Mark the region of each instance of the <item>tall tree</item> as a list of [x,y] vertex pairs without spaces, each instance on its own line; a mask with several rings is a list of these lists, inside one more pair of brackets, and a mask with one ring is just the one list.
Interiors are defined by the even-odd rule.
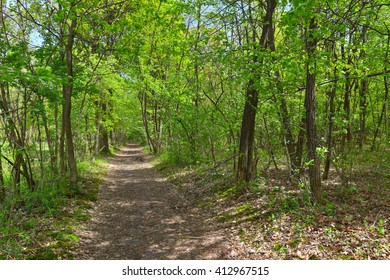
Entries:
[[[75,1],[71,1],[69,6],[68,15],[69,19],[64,19],[61,34],[65,34],[63,38],[65,51],[64,61],[66,68],[66,77],[62,86],[63,100],[64,98],[62,113],[63,111],[62,120],[62,130],[65,131],[66,142],[68,163],[70,172],[70,188],[74,190],[78,191],[78,184],[77,165],[75,157],[72,129],[71,113],[72,103],[72,97],[74,78],[73,66],[74,62],[73,56],[75,35],[75,30],[77,26],[77,15],[72,13],[77,9],[77,4]],[[61,6],[60,10],[64,8]]]
[[306,65],[306,91],[305,98],[306,120],[306,130],[309,167],[310,187],[316,201],[320,203],[322,202],[322,194],[320,170],[320,161],[317,153],[318,143],[318,139],[316,123],[316,71],[316,50],[318,39],[316,33],[317,27],[317,20],[314,15],[310,20],[310,22],[306,32],[306,38],[305,40],[307,56]]
[[259,71],[261,74],[261,69],[257,69],[258,67],[262,68],[262,58],[259,57],[259,52],[263,52],[267,49],[269,40],[269,34],[273,24],[273,16],[276,6],[276,1],[272,0],[267,0],[266,5],[266,10],[265,15],[262,21],[262,32],[259,42],[256,26],[254,20],[254,13],[251,0],[249,3],[248,12],[248,20],[250,28],[245,30],[247,39],[248,45],[252,47],[252,63],[251,76],[247,84],[246,93],[245,92],[246,98],[242,120],[240,136],[239,153],[237,172],[237,183],[248,182],[253,179],[256,173],[256,165],[253,159],[254,147],[254,140],[256,116],[259,94],[258,88],[256,86],[256,80],[260,80]]

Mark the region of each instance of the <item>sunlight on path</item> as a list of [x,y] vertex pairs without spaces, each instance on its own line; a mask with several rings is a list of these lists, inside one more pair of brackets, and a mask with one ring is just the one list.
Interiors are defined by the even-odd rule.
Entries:
[[148,157],[143,154],[140,146],[130,143],[113,158],[109,167],[109,173],[104,183],[101,187],[97,205],[90,223],[86,231],[82,233],[82,239],[78,254],[80,259],[227,259],[234,258],[234,250],[227,249],[227,244],[230,239],[222,229],[217,230],[213,227],[211,222],[207,223],[197,209],[185,207],[181,198],[177,191],[159,174],[153,168]]

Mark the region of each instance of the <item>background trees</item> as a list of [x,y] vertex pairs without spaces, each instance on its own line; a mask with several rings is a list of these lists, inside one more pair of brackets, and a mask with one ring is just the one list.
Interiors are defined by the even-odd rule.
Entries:
[[14,203],[16,198],[23,204],[25,188],[30,192],[40,192],[46,190],[57,192],[64,179],[69,180],[65,192],[76,193],[80,192],[77,163],[83,160],[93,158],[103,152],[109,152],[110,144],[120,144],[127,140],[130,125],[123,125],[127,117],[119,118],[131,103],[126,83],[127,76],[117,60],[121,52],[115,50],[125,43],[121,37],[125,29],[129,34],[125,37],[128,41],[135,27],[129,23],[131,14],[137,10],[136,3],[103,1],[1,1],[1,34],[0,38],[1,52],[1,139],[1,197],[4,202],[9,195],[9,203]]

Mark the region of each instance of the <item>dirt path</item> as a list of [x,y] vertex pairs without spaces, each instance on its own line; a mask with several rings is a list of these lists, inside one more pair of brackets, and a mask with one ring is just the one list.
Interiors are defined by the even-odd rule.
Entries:
[[76,255],[77,259],[233,259],[238,257],[239,246],[237,240],[229,234],[227,229],[217,229],[214,223],[210,220],[197,208],[185,205],[179,194],[151,165],[150,158],[145,156],[139,146],[134,144],[129,144],[116,155],[111,161],[107,178],[101,187],[97,204],[93,212],[93,217],[81,234],[81,242]]

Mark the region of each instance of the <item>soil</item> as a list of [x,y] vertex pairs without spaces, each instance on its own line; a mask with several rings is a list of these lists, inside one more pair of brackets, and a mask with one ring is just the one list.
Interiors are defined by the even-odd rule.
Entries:
[[242,259],[249,258],[242,244],[237,236],[231,232],[230,228],[223,227],[201,209],[195,206],[192,202],[186,201],[179,191],[154,169],[151,163],[151,157],[144,154],[141,147],[135,144],[128,144],[113,157],[110,162],[108,175],[100,188],[98,200],[92,212],[92,217],[82,232],[77,233],[81,238],[76,254],[76,259],[221,259]]

